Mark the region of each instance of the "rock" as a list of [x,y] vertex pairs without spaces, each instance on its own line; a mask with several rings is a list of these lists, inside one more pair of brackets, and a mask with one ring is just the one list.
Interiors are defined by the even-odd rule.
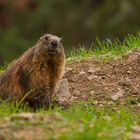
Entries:
[[5,120],[9,123],[19,121],[25,121],[23,122],[28,121],[42,121],[47,122],[53,120],[62,120],[63,118],[61,114],[57,112],[51,113],[49,115],[45,115],[40,113],[33,113],[27,112],[24,112],[20,113],[14,114],[9,117],[6,117]]
[[72,71],[73,69],[68,67],[67,66],[66,71]]
[[0,140],[13,140],[13,135],[11,131],[7,128],[4,128],[0,130]]
[[140,126],[136,125],[134,125],[133,127],[132,125],[133,132],[140,133]]
[[47,120],[47,117],[39,113],[35,113],[37,114],[33,113],[21,112],[23,113],[14,114],[7,118],[6,119],[6,120],[13,121],[22,120],[27,121],[31,120],[29,121],[33,120],[31,121],[36,120]]
[[136,125],[134,126],[132,126],[132,131],[133,132],[129,133],[129,139],[134,140],[140,140],[140,126]]
[[91,75],[86,78],[91,81],[91,80],[96,79],[101,79],[101,77],[99,76],[93,75]]
[[93,101],[94,106],[95,105],[99,104],[98,103],[97,99],[96,101]]
[[93,81],[94,77],[93,75],[89,76],[86,78],[91,81],[92,79]]
[[135,54],[128,55],[128,58],[126,60],[126,64],[129,64],[139,59],[139,55],[134,53]]
[[81,95],[80,91],[78,90],[74,90],[73,95],[73,96],[77,97]]
[[77,97],[73,96],[70,98],[70,102],[75,102],[73,101],[77,100]]
[[71,94],[69,90],[68,81],[67,79],[63,79],[61,80],[60,80],[56,87],[56,93],[57,101],[60,103],[65,102],[69,100],[71,96]]
[[112,105],[113,103],[113,101],[110,101],[109,103],[108,101],[108,105]]
[[103,107],[103,104],[99,104],[99,107]]
[[119,91],[115,94],[112,96],[111,97],[112,100],[115,101],[119,98],[123,96],[123,90],[119,88],[118,89]]
[[78,72],[81,74],[79,75],[82,75],[86,73],[87,72],[82,71]]
[[91,90],[90,95],[92,95],[90,96],[95,95],[95,91]]
[[134,133],[130,133],[129,135],[129,139],[132,140],[140,140],[140,134]]
[[127,74],[131,74],[131,71],[129,70],[128,69]]
[[93,73],[99,70],[100,70],[100,68],[93,65],[89,67],[88,73]]

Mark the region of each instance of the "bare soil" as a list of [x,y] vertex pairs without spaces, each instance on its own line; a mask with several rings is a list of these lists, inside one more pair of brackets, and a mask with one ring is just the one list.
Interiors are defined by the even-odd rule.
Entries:
[[67,65],[66,71],[65,78],[68,78],[69,86],[70,91],[72,95],[72,100],[89,100],[91,97],[96,99],[96,104],[112,104],[113,102],[117,102],[120,104],[129,104],[127,103],[133,104],[139,107],[140,105],[140,49],[136,48],[138,49],[134,49],[129,52],[125,56],[114,58],[114,59],[110,61],[105,63],[94,58],[92,58],[84,60],[77,60]]

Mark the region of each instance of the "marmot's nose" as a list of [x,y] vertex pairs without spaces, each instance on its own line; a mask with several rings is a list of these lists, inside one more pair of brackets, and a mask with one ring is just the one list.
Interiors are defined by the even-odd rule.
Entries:
[[52,46],[56,47],[58,44],[57,40],[52,40],[51,43]]

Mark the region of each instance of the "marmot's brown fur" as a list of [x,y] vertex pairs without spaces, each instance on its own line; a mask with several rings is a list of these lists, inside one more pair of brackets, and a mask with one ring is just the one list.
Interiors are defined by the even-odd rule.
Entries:
[[65,56],[64,49],[61,42],[61,38],[58,37],[50,34],[44,34],[33,47],[28,50],[20,57],[9,65],[8,69],[0,76],[0,98],[4,99],[8,99],[10,97],[14,97],[18,99],[22,99],[25,95],[27,92],[30,95],[24,100],[30,103],[28,104],[34,107],[41,106],[43,105],[48,106],[50,100],[53,96],[55,91],[55,87],[57,83],[62,77],[64,72],[65,64]]

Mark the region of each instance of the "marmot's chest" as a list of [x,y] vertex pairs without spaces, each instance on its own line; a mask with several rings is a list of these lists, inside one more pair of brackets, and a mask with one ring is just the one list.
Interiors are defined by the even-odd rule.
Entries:
[[37,68],[33,69],[32,74],[32,81],[33,85],[37,85],[35,84],[39,85],[43,85],[50,86],[48,85],[52,82],[51,81],[53,74],[51,68],[46,65],[42,65],[39,67],[35,67]]

